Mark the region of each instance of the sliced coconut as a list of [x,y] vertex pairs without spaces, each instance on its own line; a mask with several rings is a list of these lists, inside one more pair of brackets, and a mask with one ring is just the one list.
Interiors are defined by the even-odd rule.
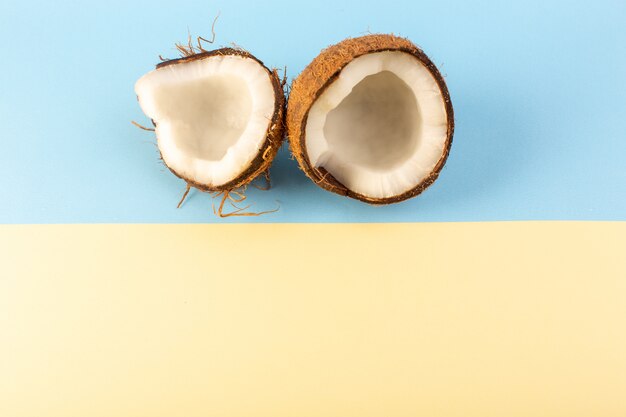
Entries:
[[401,201],[419,194],[436,179],[448,156],[453,134],[453,112],[445,82],[430,60],[408,40],[387,35],[373,35],[345,41],[322,52],[293,83],[287,117],[290,141],[295,155],[303,169],[317,184],[329,190],[374,204],[385,204]]
[[154,122],[158,146],[164,162],[172,172],[184,180],[190,185],[205,191],[216,191],[229,190],[245,185],[268,168],[282,141],[282,120],[284,109],[284,96],[278,76],[250,54],[239,50],[227,48],[209,52],[205,52],[160,64],[157,69],[145,75],[136,83],[135,90],[142,110]]

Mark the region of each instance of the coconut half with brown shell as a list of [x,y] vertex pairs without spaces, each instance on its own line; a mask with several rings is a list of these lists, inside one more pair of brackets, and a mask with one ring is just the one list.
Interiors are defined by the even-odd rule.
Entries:
[[166,166],[190,186],[206,192],[228,192],[247,185],[260,174],[267,171],[283,141],[285,100],[282,82],[276,71],[268,69],[262,62],[246,51],[230,48],[195,53],[193,46],[186,50],[181,46],[186,53],[184,57],[159,63],[156,68],[139,79],[134,87],[142,110],[153,121],[159,151]]
[[323,51],[293,82],[289,99],[287,114],[288,135],[292,151],[305,173],[318,185],[330,191],[373,204],[387,204],[399,202],[418,195],[436,180],[447,159],[452,142],[454,127],[453,110],[448,90],[441,74],[422,50],[406,39],[390,35],[369,35],[360,38],[348,39]]

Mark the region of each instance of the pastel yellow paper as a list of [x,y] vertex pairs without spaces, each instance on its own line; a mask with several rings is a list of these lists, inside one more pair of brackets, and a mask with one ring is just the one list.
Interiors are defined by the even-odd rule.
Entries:
[[520,223],[340,225],[156,225],[0,226],[0,417],[238,416],[273,417],[530,416],[626,416],[626,223]]

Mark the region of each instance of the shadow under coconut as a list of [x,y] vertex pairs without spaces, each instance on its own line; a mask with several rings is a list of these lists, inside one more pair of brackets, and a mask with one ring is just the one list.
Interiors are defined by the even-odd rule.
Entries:
[[302,193],[308,193],[308,185],[315,186],[311,181],[299,167],[297,160],[292,156],[288,141],[285,142],[278,153],[270,169],[272,182],[278,189],[289,193],[290,198],[295,197]]
[[319,187],[310,180],[300,168],[296,159],[292,156],[289,144],[285,143],[279,152],[271,168],[272,186],[271,192],[281,204],[280,216],[270,219],[268,215],[267,221],[294,222],[353,222],[352,214],[354,210],[346,207],[352,205],[358,209],[359,206],[367,206],[362,203],[327,191]]
[[430,208],[449,214],[452,218],[443,220],[457,220],[462,221],[485,220],[485,215],[492,216],[488,220],[510,219],[513,213],[502,212],[502,205],[518,191],[517,186],[532,169],[535,152],[529,137],[532,124],[532,112],[523,106],[523,101],[495,95],[488,99],[459,94],[459,98],[455,104],[456,126],[453,146],[447,163],[439,179],[424,195],[429,201]]
[[330,222],[408,222],[431,221],[472,221],[510,219],[514,213],[501,211],[503,201],[515,196],[516,186],[532,168],[533,150],[528,135],[533,113],[523,106],[523,102],[494,94],[485,98],[459,93],[455,102],[456,128],[451,154],[438,180],[422,194],[411,200],[387,206],[373,206],[328,192],[318,187],[299,169],[297,161],[292,158],[287,142],[285,143],[276,158],[271,170],[275,194],[283,202],[285,220],[293,221]]

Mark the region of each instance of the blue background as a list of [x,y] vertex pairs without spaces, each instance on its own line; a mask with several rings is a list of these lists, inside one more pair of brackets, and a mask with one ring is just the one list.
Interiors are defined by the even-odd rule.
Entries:
[[186,40],[187,32],[209,36],[212,19],[221,10],[217,28],[217,45],[236,42],[273,67],[287,66],[292,79],[327,45],[368,32],[394,32],[418,43],[446,75],[457,117],[457,129],[451,157],[439,180],[419,198],[390,207],[372,207],[323,191],[312,184],[298,169],[285,146],[271,170],[275,188],[268,193],[251,189],[248,195],[256,210],[273,209],[279,201],[280,212],[262,217],[227,220],[273,222],[556,220],[626,220],[626,4],[625,0],[569,1],[531,0],[522,2],[484,1],[342,1],[290,2],[279,0],[257,1],[72,1],[44,2],[0,0],[0,196],[0,223],[223,222],[211,213],[211,196],[193,191],[182,210],[175,209],[185,185],[159,164],[152,134],[132,127],[130,119],[147,123],[134,97],[133,83],[156,63],[158,54],[175,58],[174,42]]

